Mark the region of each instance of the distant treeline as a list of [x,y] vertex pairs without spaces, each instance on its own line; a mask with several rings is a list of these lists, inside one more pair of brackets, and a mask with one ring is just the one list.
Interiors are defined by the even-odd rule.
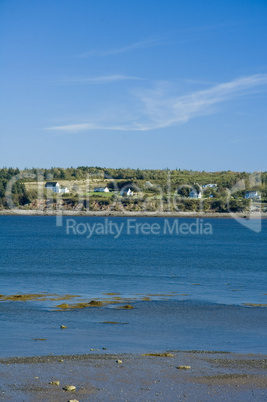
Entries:
[[[0,169],[0,207],[7,207],[7,201],[5,196],[6,194],[6,188],[9,181],[15,176],[20,173],[20,169],[8,168],[2,168],[4,169]],[[28,197],[24,183],[20,180],[14,183],[11,190],[13,203],[17,206],[20,205],[24,205],[31,201]]]
[[[249,183],[250,173],[246,172],[223,171],[215,172],[195,171],[178,169],[172,170],[166,169],[162,170],[158,169],[152,170],[146,170],[125,168],[125,169],[120,168],[114,169],[113,168],[89,167],[81,166],[76,168],[62,168],[40,169],[25,169],[23,172],[35,175],[40,174],[44,175],[45,179],[68,180],[78,180],[85,179],[88,174],[102,177],[105,179],[126,180],[135,181],[155,181],[159,184],[166,181],[167,174],[171,177],[172,183],[191,184],[196,182],[201,185],[209,183],[215,183],[219,186],[222,186],[230,188],[237,182],[243,179],[247,181],[246,186],[248,189]],[[267,185],[267,172],[261,172],[262,184]],[[0,176],[6,172],[12,170],[17,172],[19,169],[0,169]]]

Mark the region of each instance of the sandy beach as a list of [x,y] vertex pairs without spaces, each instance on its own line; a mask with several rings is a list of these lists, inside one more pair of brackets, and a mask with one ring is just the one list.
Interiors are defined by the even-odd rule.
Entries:
[[[130,354],[113,355],[107,354],[103,355],[99,354],[85,355],[51,356],[0,359],[0,400],[33,401],[68,401],[72,400],[83,401],[156,401],[181,401],[185,400],[196,401],[216,401],[220,400],[235,401],[265,401],[267,397],[267,379],[266,375],[267,363],[267,355],[239,354],[220,352],[197,352],[169,351],[152,355]],[[68,385],[72,385],[76,387],[75,391],[67,391],[63,389]]]

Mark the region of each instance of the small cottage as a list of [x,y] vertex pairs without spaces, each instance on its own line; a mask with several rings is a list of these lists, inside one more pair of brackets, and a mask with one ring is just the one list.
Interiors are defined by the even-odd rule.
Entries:
[[203,188],[216,188],[217,186],[217,184],[207,184],[203,185]]
[[69,193],[69,189],[66,187],[61,187],[59,183],[57,182],[47,182],[45,186],[45,187],[47,190],[51,190],[56,193]]
[[126,197],[130,196],[134,196],[132,195],[134,194],[131,188],[124,188],[125,189],[122,189],[120,194],[122,194],[120,195]]
[[95,187],[94,190],[94,192],[107,192],[105,193],[109,192],[109,189],[106,187]]
[[60,184],[57,182],[47,182],[45,186],[46,189],[48,190],[52,190],[54,192],[58,193],[62,192],[60,190]]
[[247,191],[244,198],[249,199],[255,199],[253,200],[257,199],[260,200],[261,198],[260,192],[258,191]]
[[200,199],[201,197],[201,192],[195,191],[197,190],[192,190],[189,194],[189,198],[196,199]]

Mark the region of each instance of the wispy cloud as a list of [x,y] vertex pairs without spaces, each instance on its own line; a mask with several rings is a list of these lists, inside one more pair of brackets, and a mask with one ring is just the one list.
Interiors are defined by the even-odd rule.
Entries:
[[76,133],[84,131],[95,130],[112,130],[123,131],[128,129],[128,125],[115,125],[109,126],[104,124],[98,123],[76,123],[78,124],[74,124],[59,126],[57,126],[46,128],[46,130],[51,130],[63,133]]
[[260,74],[256,75],[238,78],[228,82],[215,85],[205,90],[200,90],[184,95],[176,95],[171,87],[170,83],[159,83],[151,89],[137,89],[131,94],[135,101],[133,111],[133,100],[131,97],[131,113],[126,119],[125,108],[124,113],[120,113],[118,108],[117,115],[113,114],[112,119],[106,115],[94,121],[57,126],[46,128],[50,130],[64,132],[78,132],[88,130],[118,130],[141,131],[151,130],[173,126],[180,124],[184,124],[194,118],[202,115],[215,114],[218,110],[214,106],[243,97],[249,97],[266,91],[267,87],[267,74]]
[[233,100],[241,97],[254,95],[260,91],[266,91],[267,79],[267,74],[260,74],[236,79],[232,81],[216,85],[208,89],[194,92],[187,95],[175,96],[169,97],[165,90],[160,87],[149,91],[141,91],[139,95],[141,101],[144,107],[144,113],[148,118],[147,123],[142,125],[142,129],[150,129],[171,126],[180,123],[184,123],[197,116],[214,113],[212,107],[221,103]]
[[154,36],[144,40],[133,43],[120,47],[110,49],[102,50],[94,50],[86,52],[84,52],[78,55],[80,58],[84,58],[92,56],[104,56],[120,54],[130,51],[139,49],[152,47],[164,45],[164,44],[168,43],[168,35],[164,34],[162,35]]
[[99,84],[112,83],[120,81],[135,80],[141,80],[141,78],[133,76],[130,76],[118,74],[116,75],[99,76],[91,77],[78,77],[62,79],[56,82],[56,84],[60,85],[81,84]]
[[145,39],[121,46],[108,49],[92,49],[92,50],[83,52],[77,55],[80,58],[86,58],[92,56],[103,56],[116,55],[145,48],[156,47],[171,44],[177,45],[178,44],[185,44],[194,41],[198,41],[206,35],[211,31],[213,36],[217,33],[226,32],[231,32],[239,27],[244,23],[237,23],[219,24],[213,25],[195,26],[182,29],[175,31],[163,33],[156,35],[151,36]]

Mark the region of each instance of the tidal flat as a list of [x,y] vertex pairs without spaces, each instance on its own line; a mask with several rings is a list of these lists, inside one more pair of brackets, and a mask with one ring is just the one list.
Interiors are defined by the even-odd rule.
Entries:
[[140,354],[100,354],[45,356],[0,359],[0,400],[47,401],[66,401],[70,400],[87,401],[127,401],[153,400],[164,401],[217,401],[221,399],[231,401],[239,400],[246,401],[256,400],[265,402],[267,395],[267,356],[259,354],[241,354],[217,352],[193,351],[188,352],[178,351],[169,351],[165,352]]

